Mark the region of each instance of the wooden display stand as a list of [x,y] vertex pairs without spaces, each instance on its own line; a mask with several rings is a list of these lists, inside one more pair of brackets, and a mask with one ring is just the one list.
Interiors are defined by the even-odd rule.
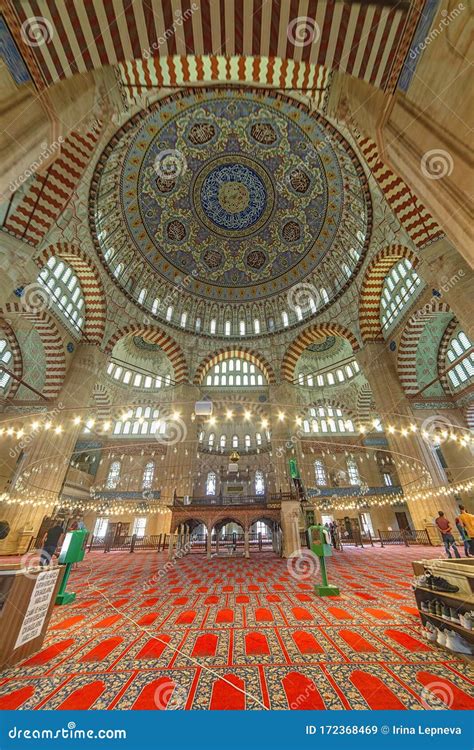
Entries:
[[12,565],[0,568],[0,670],[18,663],[39,650],[43,643],[54,605],[55,599],[64,574],[64,566],[37,567],[26,570]]
[[[469,644],[474,644],[474,631],[464,627],[460,624],[438,615],[432,614],[421,609],[421,602],[438,599],[449,607],[454,609],[459,613],[474,611],[474,558],[426,560],[412,562],[413,569],[416,576],[423,576],[428,570],[435,576],[439,576],[459,587],[459,591],[455,593],[447,593],[419,586],[414,587],[415,596],[418,609],[423,625],[429,622],[439,628],[442,624],[448,629],[458,632]],[[457,654],[471,661],[474,657],[464,654]]]

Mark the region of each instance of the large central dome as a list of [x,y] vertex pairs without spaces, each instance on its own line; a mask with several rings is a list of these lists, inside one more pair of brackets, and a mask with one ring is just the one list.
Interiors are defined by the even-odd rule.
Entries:
[[[92,191],[92,215],[100,251],[108,267],[125,290],[137,298],[144,284],[148,287],[165,283],[185,285],[185,293],[220,302],[249,302],[280,294],[319,271],[319,284],[323,283],[329,267],[340,269],[341,260],[345,260],[350,274],[364,250],[370,223],[370,203],[363,172],[351,148],[334,127],[300,103],[270,91],[213,89],[185,91],[160,101],[125,124],[106,149],[97,168]],[[330,291],[338,284],[326,283]]]

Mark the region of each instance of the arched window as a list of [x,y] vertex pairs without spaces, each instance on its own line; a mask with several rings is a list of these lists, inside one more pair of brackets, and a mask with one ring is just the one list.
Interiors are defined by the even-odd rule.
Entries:
[[187,312],[183,312],[181,315],[181,318],[180,323],[181,327],[185,328],[187,320]]
[[147,293],[147,289],[146,288],[142,288],[138,296],[138,298],[137,300],[139,304],[143,304],[146,298]]
[[259,319],[254,319],[254,333],[256,334],[260,334],[260,323]]
[[168,306],[166,314],[166,321],[171,321],[173,313],[173,306],[169,305],[171,306]]
[[246,325],[245,320],[240,320],[239,327],[239,331],[241,336],[245,336],[246,332]]
[[197,317],[195,323],[195,328],[196,332],[200,332],[201,328],[201,318],[199,317]]
[[315,479],[317,486],[327,486],[327,475],[326,468],[322,460],[316,459],[314,463]]
[[153,484],[154,473],[155,469],[155,465],[152,461],[146,464],[143,475],[142,484],[142,489],[150,489]]
[[109,489],[115,489],[118,484],[120,479],[121,465],[120,461],[113,461],[109,467],[109,471],[106,482],[106,487]]
[[[11,366],[13,358],[8,342],[5,338],[1,337],[0,340],[0,364],[2,364],[11,370]],[[8,373],[1,369],[0,370],[0,392],[5,395],[9,386],[11,381],[11,377]]]
[[282,323],[284,327],[288,327],[289,323],[288,315],[286,311],[282,311]]
[[232,438],[232,448],[237,449],[239,446],[239,439],[237,435],[233,435]]
[[151,307],[152,314],[157,314],[158,311],[160,306],[160,300],[159,298],[155,298],[152,304],[152,309]]
[[78,332],[82,331],[84,321],[85,305],[82,289],[77,276],[70,265],[56,256],[52,256],[40,272],[37,281],[48,290],[55,309],[63,321],[71,328]]
[[448,373],[448,377],[454,390],[464,388],[471,384],[474,374],[474,354],[465,354],[473,347],[472,343],[464,331],[460,330],[451,338],[446,357],[446,368]]
[[354,433],[355,429],[353,421],[345,416],[340,408],[326,405],[322,405],[317,407],[310,407],[311,431],[315,433],[326,433],[330,432],[339,434]]
[[206,496],[216,495],[217,478],[216,473],[212,471],[207,474],[206,489]]
[[216,332],[216,320],[214,319],[213,318],[210,322],[210,332],[211,334],[215,334]]
[[301,321],[303,318],[303,313],[301,307],[298,305],[295,306],[295,311],[297,318],[298,321]]
[[249,449],[251,446],[251,438],[249,434],[246,434],[244,438],[244,445],[246,449]]
[[395,264],[389,272],[385,279],[383,286],[380,307],[380,317],[382,329],[386,330],[390,328],[397,318],[401,316],[411,304],[412,298],[416,291],[421,288],[421,280],[408,259],[402,259]]
[[255,437],[257,446],[261,446],[262,442],[262,437],[260,432],[256,432]]
[[320,294],[321,300],[323,304],[324,305],[329,303],[329,295],[326,289],[325,288],[321,288],[320,290]]
[[137,388],[159,389],[164,386],[168,386],[171,382],[171,378],[170,374],[164,374],[153,377],[150,375],[143,375],[135,370],[132,366],[125,368],[111,361],[107,368],[107,374],[115,380],[120,381],[125,385]]
[[349,483],[352,485],[360,485],[360,478],[358,466],[356,462],[352,457],[347,460],[347,468]]
[[[257,366],[252,363],[250,364],[245,360],[238,358],[231,358],[215,365],[208,371],[205,381],[207,386],[225,387],[242,386],[263,386],[268,383],[263,373]],[[234,379],[234,373],[244,373],[243,378],[239,375]],[[250,377],[246,374],[250,372]]]
[[224,333],[226,336],[230,336],[231,334],[231,322],[230,320],[226,320],[225,322],[224,329]]
[[214,433],[210,433],[208,437],[208,446],[209,448],[213,448],[215,444],[215,435]]
[[257,470],[255,474],[255,494],[261,496],[265,494],[265,485],[263,471]]
[[166,420],[159,422],[159,410],[154,408],[140,406],[123,414],[113,425],[113,434],[118,435],[139,437],[145,435],[165,434],[167,424]]
[[220,436],[220,447],[221,449],[225,449],[226,447],[226,435],[224,434]]

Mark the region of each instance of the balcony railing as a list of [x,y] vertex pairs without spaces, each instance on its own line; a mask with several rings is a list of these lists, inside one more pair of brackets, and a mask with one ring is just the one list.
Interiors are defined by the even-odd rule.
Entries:
[[225,506],[230,505],[234,506],[243,505],[258,505],[263,506],[278,504],[284,501],[293,500],[297,500],[296,494],[288,493],[272,493],[261,495],[219,495],[179,497],[175,497],[173,503],[174,507],[203,506]]

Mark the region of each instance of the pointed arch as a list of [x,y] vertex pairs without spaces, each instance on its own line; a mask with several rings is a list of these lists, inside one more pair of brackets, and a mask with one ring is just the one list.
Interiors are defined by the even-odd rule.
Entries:
[[33,324],[42,342],[45,358],[45,380],[42,394],[47,398],[56,398],[63,383],[66,371],[66,362],[62,337],[54,320],[44,311],[27,307],[17,303],[6,303],[0,314],[17,315],[26,319]]
[[254,350],[242,347],[224,348],[210,354],[201,362],[196,370],[193,380],[194,385],[201,385],[207,372],[215,365],[225,360],[233,358],[239,358],[249,362],[255,365],[261,369],[270,385],[276,383],[275,375],[272,367],[262,354]]
[[[448,315],[454,315],[446,303],[433,299],[414,313],[409,319],[402,333],[398,347],[397,362],[397,369],[400,382],[407,396],[414,396],[419,392],[420,387],[417,369],[418,356],[420,352],[420,339],[432,319],[441,314]],[[436,365],[433,371],[433,380],[439,372],[439,345],[436,356]],[[451,324],[448,320],[448,329]]]
[[74,244],[59,242],[46,248],[33,258],[39,269],[43,267],[52,256],[60,257],[72,267],[80,283],[85,302],[85,323],[83,331],[84,338],[92,343],[102,343],[105,331],[106,319],[106,296],[99,271],[89,256]]
[[391,268],[400,260],[407,258],[416,270],[419,263],[419,259],[415,252],[402,245],[393,245],[381,250],[372,260],[368,266],[363,277],[360,295],[359,314],[360,329],[363,343],[369,342],[384,341],[380,320],[380,306],[384,281]]
[[449,385],[447,372],[446,371],[446,356],[450,341],[452,336],[459,324],[457,318],[453,317],[446,327],[439,346],[437,358],[437,369],[440,381],[446,394],[451,395],[451,389]]
[[361,348],[354,333],[342,325],[335,323],[322,323],[309,326],[300,333],[287,349],[284,355],[281,366],[281,376],[283,380],[292,381],[297,362],[303,351],[311,344],[328,335],[338,336],[346,339],[352,346],[353,352],[357,352]]
[[13,399],[21,383],[20,383],[23,373],[23,360],[20,346],[16,336],[10,324],[4,319],[0,317],[0,332],[7,341],[12,354],[12,366],[9,368],[15,377],[11,379],[11,384],[7,395],[7,399]]
[[173,367],[174,373],[174,379],[176,383],[183,383],[189,381],[188,366],[183,352],[180,346],[172,337],[156,326],[151,326],[143,324],[131,324],[120,329],[113,334],[107,343],[105,350],[107,354],[111,353],[116,343],[123,338],[131,336],[141,336],[149,342],[157,344],[160,348],[168,357]]

